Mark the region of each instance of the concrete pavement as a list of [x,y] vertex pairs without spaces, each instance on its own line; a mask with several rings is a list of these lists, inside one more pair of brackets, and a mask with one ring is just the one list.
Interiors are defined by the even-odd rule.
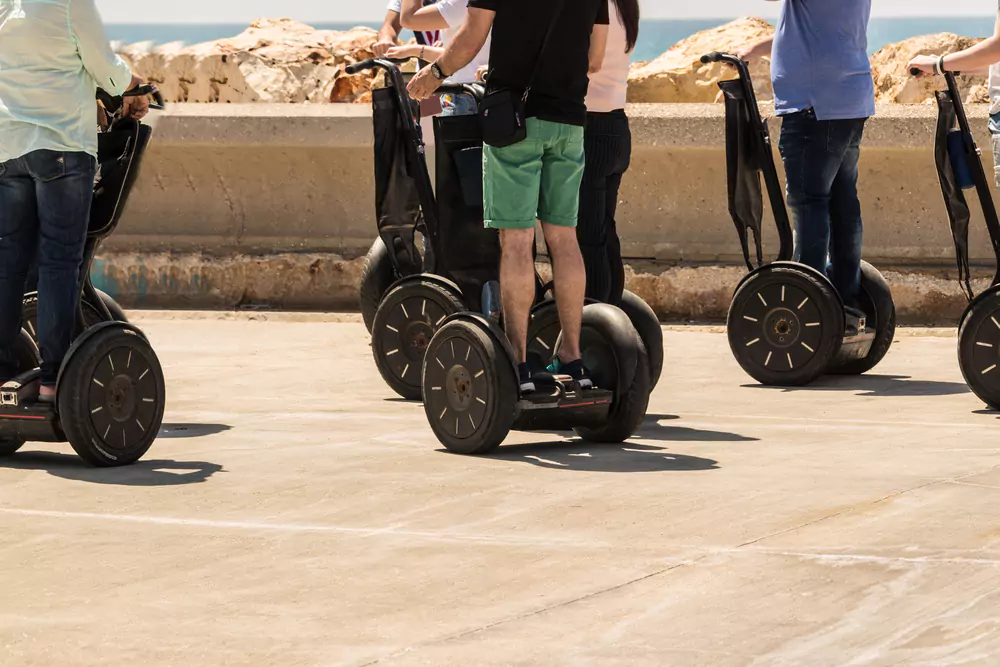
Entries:
[[291,666],[525,665],[684,666],[996,665],[1000,654],[1000,414],[986,412],[961,381],[952,331],[907,330],[873,377],[831,379],[801,390],[760,388],[740,372],[719,329],[668,329],[664,375],[641,433],[625,446],[596,446],[552,435],[516,435],[494,456],[476,459],[445,454],[430,433],[419,405],[394,400],[374,369],[364,329],[354,316],[135,314],[164,361],[169,399],[164,431],[145,461],[127,470],[89,470],[66,448],[32,444],[0,465],[0,559],[6,574],[0,593],[2,665]]

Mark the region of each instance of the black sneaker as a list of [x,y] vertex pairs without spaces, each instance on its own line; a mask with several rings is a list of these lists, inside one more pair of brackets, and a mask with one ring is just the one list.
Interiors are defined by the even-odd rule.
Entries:
[[568,375],[574,379],[581,389],[593,388],[593,382],[588,371],[580,358],[571,362],[562,362],[557,355],[546,369],[549,373]]
[[536,387],[531,377],[531,373],[529,365],[526,363],[521,363],[518,365],[519,383],[519,391],[521,395],[529,394],[535,391]]
[[866,328],[866,316],[864,312],[854,307],[845,306],[845,336],[856,336],[864,332]]

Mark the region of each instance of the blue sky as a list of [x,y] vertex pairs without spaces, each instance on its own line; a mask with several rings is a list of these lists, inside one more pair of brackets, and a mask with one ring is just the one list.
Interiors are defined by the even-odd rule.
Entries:
[[[133,0],[96,0],[106,22],[119,23],[245,23],[259,16],[287,16],[305,21],[326,22],[374,21],[384,16],[386,0],[283,0],[279,3],[269,0],[162,0],[158,2],[137,2]],[[780,3],[761,0],[709,0],[702,2],[687,0],[641,0],[644,13],[648,18],[688,18],[731,17],[752,14],[764,16],[775,16]],[[995,0],[873,0],[875,16],[993,15],[998,7]]]

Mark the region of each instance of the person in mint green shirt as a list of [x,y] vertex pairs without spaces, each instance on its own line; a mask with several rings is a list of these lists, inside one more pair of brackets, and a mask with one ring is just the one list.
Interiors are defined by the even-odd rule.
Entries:
[[[18,372],[12,348],[19,334],[24,288],[30,265],[37,260],[39,301],[37,333],[42,361],[40,400],[53,401],[59,368],[72,340],[81,278],[80,274],[93,194],[98,142],[96,92],[98,87],[117,97],[143,81],[112,51],[94,0],[0,0],[0,381],[6,381]],[[149,110],[146,98],[127,98],[124,113],[140,119]]]

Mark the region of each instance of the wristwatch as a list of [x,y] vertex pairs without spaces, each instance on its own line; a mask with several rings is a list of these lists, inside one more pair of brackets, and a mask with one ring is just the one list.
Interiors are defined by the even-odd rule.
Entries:
[[448,77],[436,62],[431,65],[431,73],[433,77],[437,80],[442,81],[446,80]]

